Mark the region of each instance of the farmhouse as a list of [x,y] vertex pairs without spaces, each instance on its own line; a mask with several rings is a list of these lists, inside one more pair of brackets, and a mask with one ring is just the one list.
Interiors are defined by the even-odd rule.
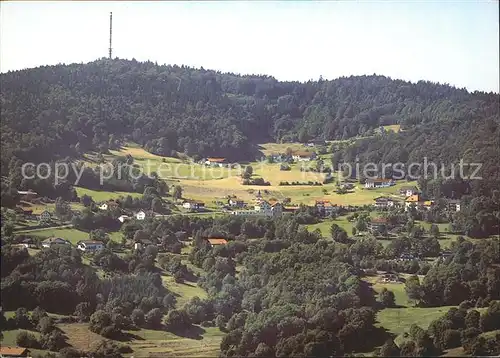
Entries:
[[31,354],[27,348],[19,347],[14,347],[2,345],[1,347],[0,345],[0,357],[27,357]]
[[385,179],[379,178],[381,179],[366,179],[365,184],[365,188],[369,189],[376,188],[380,188],[389,187],[395,185],[395,184],[394,180],[390,179]]
[[406,198],[405,203],[405,210],[411,206],[416,206],[420,202],[420,198],[418,194],[414,194]]
[[123,223],[128,220],[131,219],[129,216],[125,215],[120,215],[122,216],[118,217],[118,220],[122,223]]
[[314,152],[296,151],[298,152],[293,153],[292,157],[294,161],[300,162],[301,161],[310,161],[316,158],[316,153]]
[[22,240],[20,244],[21,245],[26,248],[36,248],[37,246],[35,242],[32,239],[28,238],[23,240]]
[[414,194],[406,198],[405,203],[405,212],[406,210],[407,212],[410,207],[415,207],[420,210],[426,209],[429,210],[433,207],[434,203],[434,201],[428,200],[422,200],[418,194]]
[[400,195],[402,195],[408,197],[419,193],[416,187],[412,186],[402,186],[399,190]]
[[298,206],[283,206],[283,213],[292,213],[297,212],[295,211],[299,210],[299,207]]
[[277,217],[282,215],[283,211],[283,206],[280,202],[275,202],[272,204],[264,200],[257,200],[253,210],[235,210],[231,212],[232,215],[249,216],[260,216]]
[[222,167],[225,163],[226,165],[226,159],[224,158],[207,158],[205,162],[206,165],[215,166],[217,166]]
[[35,192],[31,190],[27,190],[29,191],[18,191],[18,193],[20,196],[20,200],[30,202],[34,199],[38,197],[38,194]]
[[237,207],[241,208],[245,206],[245,202],[243,200],[235,198],[232,198],[228,200],[228,205],[232,207]]
[[17,214],[21,214],[22,215],[26,218],[31,218],[33,215],[33,210],[29,209],[25,209],[21,207],[17,206],[14,209],[14,210]]
[[57,238],[54,237],[50,238],[49,238],[42,241],[42,247],[45,248],[49,248],[60,245],[71,245],[71,243],[67,240],[61,238]]
[[458,212],[459,210],[460,212],[461,208],[460,200],[453,199],[449,199],[451,200],[448,200],[448,206],[449,210]]
[[372,233],[373,234],[378,234],[382,233],[386,231],[388,222],[387,219],[383,218],[375,218],[370,221],[369,225],[369,229]]
[[376,208],[381,209],[389,208],[394,207],[395,203],[394,202],[391,198],[387,197],[379,197],[373,200],[375,201],[374,205]]
[[49,211],[45,210],[40,213],[39,217],[38,217],[40,222],[49,222],[51,219],[51,215]]
[[104,249],[104,243],[100,241],[88,240],[84,241],[79,241],[77,244],[77,249],[78,249],[84,252],[93,252]]
[[142,239],[134,242],[134,250],[141,250],[146,247],[154,244],[153,243],[151,240],[147,239]]
[[325,216],[330,216],[331,214],[334,210],[334,205],[329,201],[322,200],[320,201],[317,200],[315,203],[315,207],[317,208],[319,214]]
[[226,245],[227,244],[227,240],[222,238],[208,238],[207,241],[210,247],[218,246],[222,245]]
[[205,203],[200,201],[192,200],[185,200],[182,204],[183,208],[193,211],[199,211],[204,210],[205,206]]
[[142,210],[138,212],[135,215],[136,219],[139,220],[144,220],[146,217],[146,213]]

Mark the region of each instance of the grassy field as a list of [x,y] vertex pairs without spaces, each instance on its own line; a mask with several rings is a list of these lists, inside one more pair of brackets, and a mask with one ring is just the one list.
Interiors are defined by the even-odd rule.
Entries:
[[345,215],[332,220],[333,219],[327,219],[321,222],[316,224],[306,225],[309,231],[313,231],[319,229],[323,237],[331,237],[330,232],[331,225],[334,223],[338,225],[345,230],[348,234],[350,236],[352,232],[352,228],[354,223],[348,221]]
[[43,238],[54,237],[60,237],[65,239],[69,241],[74,244],[81,240],[86,240],[89,238],[89,234],[85,232],[72,228],[65,228],[61,229],[41,229],[28,231],[30,235],[38,236]]
[[93,200],[97,202],[110,200],[119,198],[121,196],[127,196],[129,195],[133,197],[140,197],[143,195],[139,193],[125,192],[116,191],[118,192],[101,191],[93,190],[79,187],[75,187],[76,190],[79,197],[85,195],[92,196]]
[[196,296],[203,299],[207,297],[207,293],[194,282],[185,281],[184,283],[176,283],[172,276],[162,276],[162,280],[165,287],[172,291],[176,296],[177,300],[176,307],[180,308],[188,301],[192,298]]
[[387,131],[399,132],[401,129],[399,124],[394,124],[396,125],[389,125],[383,126],[384,130]]
[[410,326],[413,324],[418,324],[422,329],[427,329],[429,324],[435,319],[440,317],[446,313],[452,306],[445,306],[441,307],[421,308],[417,307],[387,308],[382,310],[378,313],[377,318],[380,326],[385,328],[389,331],[397,336],[409,331]]
[[[314,167],[316,162],[292,164],[290,171],[280,171],[280,163],[255,162],[247,163],[254,168],[253,178],[260,177],[270,182],[271,186],[246,186],[242,185],[240,174],[245,165],[235,168],[208,167],[194,162],[187,158],[183,160],[176,158],[159,156],[148,152],[134,144],[122,147],[119,151],[111,151],[111,154],[104,155],[105,161],[110,161],[119,156],[131,155],[134,159],[134,163],[140,166],[147,175],[154,171],[162,178],[168,181],[170,185],[180,184],[185,198],[201,200],[209,207],[215,208],[213,201],[225,198],[229,195],[234,195],[246,201],[252,200],[255,196],[254,192],[267,190],[269,197],[280,199],[288,197],[295,203],[313,204],[315,200],[327,200],[340,205],[360,205],[371,204],[375,198],[381,195],[391,195],[399,199],[403,199],[396,193],[401,185],[415,185],[411,182],[400,182],[395,187],[369,190],[365,190],[361,185],[357,185],[353,193],[340,195],[335,193],[336,187],[333,183],[321,186],[279,186],[280,181],[297,182],[323,182],[324,174],[311,172],[299,171],[302,166]],[[287,148],[294,150],[308,150],[312,152],[316,148],[308,148],[299,143],[269,143],[259,145],[263,154],[281,153],[286,152]],[[99,191],[77,188],[78,196],[85,194],[92,196],[96,202],[111,199],[124,195],[129,195],[141,196],[137,193],[111,192]],[[87,158],[92,159],[94,154],[88,154]]]
[[[86,232],[73,228],[44,228],[40,229],[37,229],[23,232],[30,235],[37,236],[42,238],[55,237],[60,237],[65,239],[69,241],[74,245],[81,240],[88,240],[90,235]],[[122,236],[120,232],[113,232],[109,233],[110,239],[117,242],[121,242]]]
[[[145,329],[126,331],[133,338],[129,341],[117,343],[122,344],[127,344],[132,348],[133,352],[129,356],[140,357],[149,357],[153,355],[160,355],[163,357],[172,357],[187,356],[191,357],[202,356],[214,356],[218,355],[221,339],[224,334],[216,328],[204,328],[194,325],[191,331],[192,337],[183,337],[166,331]],[[58,326],[68,338],[68,343],[78,349],[87,350],[91,347],[93,343],[104,338],[90,331],[87,323],[72,323],[70,324],[62,324]]]

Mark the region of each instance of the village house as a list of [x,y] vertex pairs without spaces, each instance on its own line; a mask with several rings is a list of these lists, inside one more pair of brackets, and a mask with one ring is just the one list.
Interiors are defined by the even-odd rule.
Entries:
[[53,238],[48,238],[44,240],[43,240],[41,244],[42,248],[49,248],[60,245],[71,245],[71,243],[69,241],[62,238],[51,237]]
[[292,213],[297,212],[295,211],[299,210],[299,207],[298,206],[283,206],[283,213]]
[[226,159],[224,158],[207,158],[205,162],[205,165],[214,166],[216,166],[223,167],[225,163],[226,165]]
[[203,211],[205,208],[205,203],[200,201],[192,200],[185,200],[182,204],[183,208],[187,209],[191,211]]
[[383,218],[374,218],[370,221],[368,229],[369,227],[369,229],[372,234],[379,234],[384,233],[387,229],[388,223],[387,219]]
[[405,203],[405,212],[406,210],[407,212],[410,207],[414,207],[418,209],[419,210],[425,210],[423,209],[430,210],[434,205],[434,201],[428,200],[422,200],[418,194],[414,194],[406,198]]
[[420,201],[420,196],[417,194],[415,194],[410,196],[405,199],[405,211],[406,211],[412,206],[417,206]]
[[146,213],[142,210],[138,212],[135,215],[136,219],[139,220],[144,220],[146,217]]
[[78,249],[84,252],[93,252],[104,249],[104,243],[100,241],[88,240],[84,240],[86,241],[79,241],[77,244],[77,249]]
[[365,188],[369,189],[376,188],[380,188],[389,187],[395,185],[395,184],[394,180],[390,179],[386,179],[380,178],[378,179],[366,179],[365,184]]
[[232,207],[236,207],[241,208],[245,206],[245,202],[243,200],[235,198],[232,198],[228,200],[228,205]]
[[391,198],[387,197],[379,197],[373,200],[375,201],[374,206],[378,209],[382,209],[394,207],[395,203]]
[[461,206],[460,201],[461,200],[452,199],[448,200],[448,207],[450,211],[455,211],[457,212],[461,210]]
[[313,147],[317,146],[326,145],[326,141],[319,139],[315,139],[317,140],[312,140],[305,144],[305,146],[309,147]]
[[227,240],[222,238],[208,238],[206,240],[209,246],[210,247],[212,248],[216,246],[225,245],[227,244]]
[[30,355],[30,351],[26,348],[16,346],[16,347],[1,345],[0,348],[0,357],[29,357]]
[[317,200],[315,203],[315,206],[318,211],[319,214],[326,217],[330,216],[334,210],[335,205],[334,207],[330,201],[321,200]]
[[18,193],[20,196],[20,200],[28,202],[30,202],[39,196],[38,195],[35,191],[29,190],[27,191],[18,191]]
[[31,209],[26,209],[22,207],[18,206],[17,205],[14,209],[15,213],[18,214],[25,216],[24,217],[24,218],[29,219],[33,217],[33,210]]
[[21,245],[26,248],[36,248],[37,246],[35,242],[31,239],[30,238],[26,238],[20,242],[20,246]]
[[343,189],[349,190],[354,189],[354,184],[352,183],[342,183],[341,185],[340,183],[340,188]]
[[119,207],[119,204],[116,202],[112,200],[109,201],[101,203],[98,207],[100,210],[104,210],[105,211],[115,209]]
[[118,220],[122,223],[124,223],[126,221],[132,219],[128,216],[126,215],[122,215],[118,217]]
[[232,215],[247,216],[258,216],[277,217],[282,215],[283,211],[283,205],[278,202],[273,202],[272,204],[267,201],[257,198],[255,205],[253,210],[235,210],[231,212]]
[[306,161],[310,161],[315,159],[316,157],[316,153],[314,152],[296,151],[298,152],[293,153],[292,157],[294,161],[299,162]]
[[45,210],[39,214],[38,218],[40,222],[50,222],[52,217],[49,211]]
[[412,186],[402,186],[399,190],[400,195],[408,197],[419,193],[416,187]]
[[147,239],[140,239],[142,240],[135,241],[134,244],[134,250],[141,250],[147,247],[147,246],[154,245],[154,244],[151,240]]

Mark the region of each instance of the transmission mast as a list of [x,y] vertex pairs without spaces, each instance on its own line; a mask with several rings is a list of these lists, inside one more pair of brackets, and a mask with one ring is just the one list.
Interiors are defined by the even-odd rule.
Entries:
[[112,12],[110,12],[110,24],[109,41],[109,59],[112,59]]

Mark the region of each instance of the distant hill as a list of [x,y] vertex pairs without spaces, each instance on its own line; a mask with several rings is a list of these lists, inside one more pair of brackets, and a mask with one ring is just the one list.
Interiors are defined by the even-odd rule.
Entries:
[[[481,153],[481,157],[496,155],[494,146],[498,141],[499,94],[477,92],[471,93],[463,89],[421,81],[415,84],[380,76],[350,76],[329,81],[281,82],[269,76],[246,76],[181,66],[161,66],[151,62],[103,59],[86,64],[47,66],[1,74],[2,173],[7,175],[9,162],[13,155],[23,161],[38,161],[68,157],[76,157],[89,150],[108,150],[130,139],[156,154],[171,155],[173,151],[195,156],[223,156],[233,160],[246,159],[256,154],[256,143],[272,141],[305,141],[316,138],[330,140],[373,135],[380,126],[401,125],[402,132],[392,137],[390,146],[377,135],[355,152],[367,155],[375,149],[380,152],[374,159],[387,158],[404,161],[413,156],[431,155],[449,161],[470,152]],[[408,149],[419,152],[409,154]]]

